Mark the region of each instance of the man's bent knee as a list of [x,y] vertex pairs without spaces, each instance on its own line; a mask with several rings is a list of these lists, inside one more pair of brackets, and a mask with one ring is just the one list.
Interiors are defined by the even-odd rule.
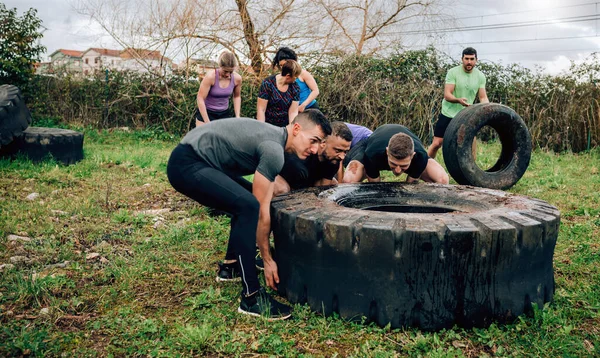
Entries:
[[343,181],[345,183],[356,183],[362,181],[363,169],[363,165],[359,162],[355,160],[352,160],[348,165],[344,174]]

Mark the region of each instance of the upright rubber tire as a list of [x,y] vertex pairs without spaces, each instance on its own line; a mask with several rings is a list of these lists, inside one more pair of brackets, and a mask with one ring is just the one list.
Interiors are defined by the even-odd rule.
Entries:
[[20,154],[27,156],[30,160],[37,162],[51,157],[60,162],[66,165],[75,163],[83,159],[83,145],[84,137],[83,133],[71,130],[56,128],[34,127],[29,127],[24,131],[22,136],[17,138],[7,146],[0,149],[0,155],[14,157]]
[[[528,128],[520,116],[509,107],[494,103],[472,105],[461,110],[451,121],[444,134],[443,151],[444,161],[450,175],[460,184],[496,189],[506,189],[512,187],[523,176],[529,165],[532,148],[532,141]],[[498,134],[502,147],[500,156],[495,164],[485,171],[478,167],[473,157],[472,150],[472,143],[479,131],[486,125],[492,127]]]
[[31,123],[32,119],[29,111],[25,104],[20,91],[15,85],[0,85],[0,147],[7,145],[13,140],[13,138],[21,136],[23,132]]
[[382,326],[390,324],[392,328],[411,326],[426,330],[449,328],[456,324],[462,327],[488,327],[493,321],[510,322],[523,313],[530,312],[534,302],[540,308],[552,299],[554,291],[553,256],[561,216],[555,207],[543,201],[500,191],[474,187],[427,184],[378,183],[374,184],[346,184],[327,189],[311,188],[273,198],[271,209],[276,259],[279,270],[279,291],[293,303],[308,303],[313,311],[328,315],[336,312],[343,318],[360,321],[363,317]]

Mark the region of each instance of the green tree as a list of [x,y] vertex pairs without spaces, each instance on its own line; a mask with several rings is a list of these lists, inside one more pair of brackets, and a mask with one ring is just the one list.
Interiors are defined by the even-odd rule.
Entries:
[[14,84],[18,86],[25,85],[34,72],[34,68],[33,64],[40,59],[40,55],[47,49],[37,42],[43,36],[39,31],[42,23],[41,19],[37,17],[37,10],[32,8],[25,12],[21,17],[17,16],[17,8],[7,9],[5,4],[0,3],[0,84]]

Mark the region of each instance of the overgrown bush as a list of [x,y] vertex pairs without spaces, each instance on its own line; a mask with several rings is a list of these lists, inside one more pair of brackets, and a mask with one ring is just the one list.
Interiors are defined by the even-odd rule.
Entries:
[[[400,123],[410,128],[428,144],[434,123],[440,110],[445,76],[448,69],[458,64],[460,59],[451,59],[430,48],[422,51],[410,51],[384,58],[348,56],[328,65],[310,69],[319,84],[321,94],[318,99],[323,111],[332,119],[338,119],[374,128],[384,123]],[[193,114],[199,82],[195,77],[189,78],[174,76],[164,79],[148,74],[109,71],[98,73],[95,77],[83,79],[67,75],[35,76],[27,93],[29,105],[35,118],[57,118],[63,123],[102,128],[125,126],[158,129],[181,136],[193,126]],[[551,76],[513,64],[505,66],[499,64],[480,62],[479,67],[487,76],[487,90],[490,101],[506,104],[522,116],[530,129],[535,146],[560,151],[570,150],[578,152],[600,143],[600,89],[597,82],[600,72],[600,59],[594,55],[586,63],[572,66],[566,75]],[[255,117],[256,101],[260,80],[242,72],[244,79],[242,91],[242,116]]]

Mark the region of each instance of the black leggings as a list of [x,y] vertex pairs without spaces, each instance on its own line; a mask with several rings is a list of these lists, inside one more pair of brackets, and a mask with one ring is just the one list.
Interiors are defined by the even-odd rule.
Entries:
[[255,265],[256,243],[256,233],[258,222],[259,204],[251,191],[252,184],[241,177],[233,178],[218,170],[211,167],[200,158],[190,145],[179,144],[173,151],[167,164],[167,175],[171,184],[176,190],[203,205],[228,212],[232,215],[231,222],[231,228],[226,259],[238,259],[242,270],[242,281],[244,294],[248,295],[255,292],[260,288]]

